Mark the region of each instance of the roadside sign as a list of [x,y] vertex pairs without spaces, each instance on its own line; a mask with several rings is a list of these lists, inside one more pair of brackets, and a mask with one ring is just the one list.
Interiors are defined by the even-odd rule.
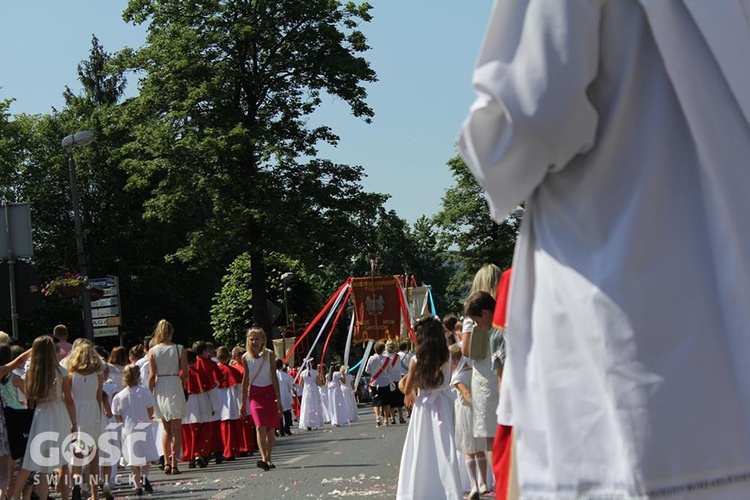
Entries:
[[4,210],[0,214],[0,259],[23,258],[31,258],[33,253],[32,232],[30,209],[29,203],[6,203],[2,202],[0,206]]
[[92,318],[104,318],[114,316],[119,316],[119,310],[116,306],[114,307],[110,307],[96,308],[92,309]]
[[94,328],[94,337],[102,337],[115,336],[119,335],[119,327],[121,324],[121,315],[119,295],[119,282],[117,276],[107,276],[103,278],[95,278],[87,280],[90,288],[98,288],[101,292],[101,298],[91,302],[92,324]]
[[94,308],[113,306],[118,306],[118,299],[115,295],[97,300],[91,302],[91,306]]
[[119,335],[119,327],[108,327],[106,328],[94,328],[93,332],[95,338],[104,337],[115,336]]
[[92,320],[93,326],[94,328],[107,327],[120,326],[120,322],[121,320],[119,316],[115,316],[117,317],[97,318]]

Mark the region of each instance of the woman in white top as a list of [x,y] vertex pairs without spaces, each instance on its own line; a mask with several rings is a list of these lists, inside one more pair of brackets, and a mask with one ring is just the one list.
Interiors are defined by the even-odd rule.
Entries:
[[153,334],[152,345],[148,353],[149,377],[149,389],[153,392],[156,403],[154,409],[155,415],[161,419],[164,431],[162,438],[162,443],[165,460],[164,474],[180,474],[177,466],[181,451],[181,421],[186,412],[186,403],[184,392],[188,374],[186,353],[182,347],[173,343],[172,339],[174,331],[172,326],[168,321],[161,319],[158,324]]
[[267,471],[275,467],[271,457],[275,441],[275,435],[274,431],[280,427],[280,417],[283,412],[279,396],[278,380],[275,373],[275,356],[273,351],[265,348],[266,342],[266,334],[261,328],[250,328],[247,333],[246,353],[243,357],[244,371],[242,386],[243,403],[240,410],[243,418],[247,412],[247,407],[244,402],[249,395],[250,403],[250,411],[256,426],[257,440],[262,460],[256,461],[256,466]]
[[[87,465],[87,470],[91,477],[98,475],[99,463],[99,455],[98,444],[102,429],[102,392],[104,363],[91,343],[85,342],[80,344],[70,352],[68,365],[71,390],[75,402],[76,418],[78,425],[77,431],[83,435],[90,438],[90,442],[84,441],[86,447],[91,447],[89,452],[93,458]],[[83,469],[82,464],[75,461],[72,468],[74,476],[81,474]],[[73,498],[79,497],[81,488],[80,484],[75,484],[73,490]],[[93,483],[91,487],[92,499],[98,499],[98,488]]]

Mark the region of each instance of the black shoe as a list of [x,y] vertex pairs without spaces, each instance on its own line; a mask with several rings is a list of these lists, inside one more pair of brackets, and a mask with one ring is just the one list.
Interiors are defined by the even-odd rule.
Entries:
[[82,500],[82,497],[81,486],[77,485],[76,484],[73,488],[71,498],[73,500]]
[[191,469],[196,468],[196,458],[194,458],[189,461],[188,466]]
[[261,460],[258,460],[256,463],[256,467],[265,470],[263,471],[268,471],[270,470],[270,466],[265,462]]
[[224,459],[224,458],[223,454],[219,453],[216,453],[214,457],[215,458],[215,462],[217,465],[223,463]]
[[199,468],[206,468],[208,464],[208,460],[205,458],[201,457],[195,460]]
[[165,466],[165,459],[163,455],[159,457],[159,468],[160,470],[164,470]]
[[138,488],[135,493],[135,495],[140,497],[141,496],[143,495],[143,488]]
[[146,493],[153,493],[153,489],[152,485],[147,477],[145,477],[143,483],[143,487]]

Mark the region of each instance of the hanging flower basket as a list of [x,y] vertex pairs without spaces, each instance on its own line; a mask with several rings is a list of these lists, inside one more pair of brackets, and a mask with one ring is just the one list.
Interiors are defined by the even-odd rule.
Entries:
[[42,293],[47,296],[55,295],[56,294],[68,298],[77,298],[86,285],[87,281],[86,277],[77,273],[66,272],[65,274],[52,280],[45,285],[42,290]]
[[74,285],[70,285],[64,284],[66,285],[59,285],[56,290],[61,296],[70,298],[79,297],[80,293],[84,286]]

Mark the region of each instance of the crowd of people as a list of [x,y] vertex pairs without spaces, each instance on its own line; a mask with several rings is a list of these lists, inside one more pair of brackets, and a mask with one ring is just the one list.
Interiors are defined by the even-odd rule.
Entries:
[[52,486],[65,499],[79,500],[87,493],[93,498],[112,498],[112,485],[123,483],[116,475],[126,470],[135,495],[154,492],[148,473],[156,465],[167,475],[181,474],[180,467],[201,468],[260,452],[256,466],[265,471],[274,470],[273,450],[276,437],[291,435],[295,419],[300,429],[315,430],[326,424],[341,426],[359,420],[352,378],[345,366],[332,365],[327,374],[322,363],[316,371],[309,359],[297,370],[291,369],[265,347],[266,335],[261,329],[249,328],[245,347],[214,347],[210,342],[196,341],[188,349],[173,342],[173,326],[162,319],[151,334],[133,348],[115,347],[110,352],[82,337],[69,344],[66,326],[58,324],[51,335],[38,336],[26,352],[0,331],[0,393],[5,411],[0,412],[0,496],[14,499],[34,497],[47,498]]
[[[507,469],[495,466],[506,458],[507,450],[495,444],[500,424],[509,423],[502,417],[499,388],[505,360],[504,334],[495,322],[496,296],[504,295],[501,284],[502,271],[497,265],[487,264],[477,272],[461,318],[450,314],[441,319],[427,314],[414,323],[417,342],[416,352],[409,360],[406,373],[399,385],[407,408],[414,408],[402,453],[397,495],[398,499],[427,498],[461,499],[466,491],[470,499],[478,499],[499,484],[504,487],[508,473]],[[441,470],[438,480],[432,480],[435,470]]]

